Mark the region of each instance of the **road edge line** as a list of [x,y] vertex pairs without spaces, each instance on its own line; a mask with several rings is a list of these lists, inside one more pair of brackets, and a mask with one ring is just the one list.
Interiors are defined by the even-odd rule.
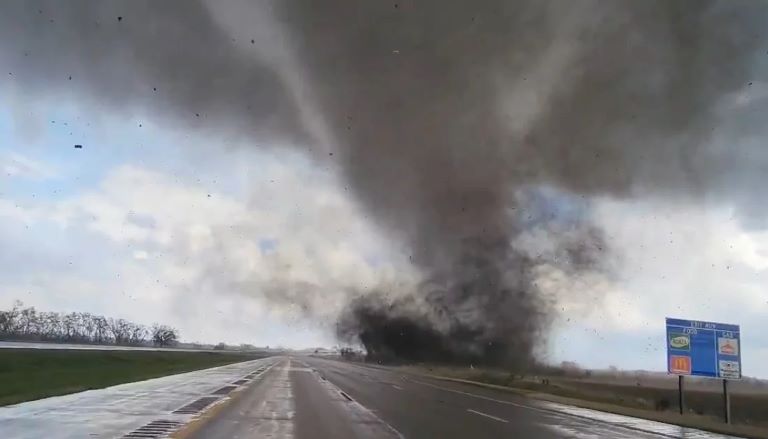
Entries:
[[[219,414],[226,408],[236,401],[251,387],[258,383],[255,379],[248,384],[240,387],[232,392],[225,398],[207,408],[200,414],[186,423],[180,428],[168,436],[169,439],[185,439],[200,429]],[[278,362],[275,362],[262,372],[259,376],[263,375],[270,371]]]
[[[647,416],[653,413],[641,409],[621,408],[613,410],[609,407],[595,408],[601,403],[528,390],[521,389],[464,379],[427,374],[417,374],[416,375],[445,381],[461,383],[503,391],[532,399],[566,405],[584,409],[641,419],[686,428],[712,433],[738,436],[750,439],[768,439],[768,433],[753,431],[739,431],[743,429],[752,430],[752,426],[739,426],[733,430],[726,427],[710,426],[703,427],[694,423],[683,420],[676,421],[657,417]],[[535,407],[529,407],[539,410],[587,419],[594,420],[594,419],[550,409]],[[647,430],[621,425],[622,427],[632,430],[647,432]],[[620,409],[638,411],[642,413],[628,414]],[[611,425],[620,425],[603,421]]]
[[[574,398],[566,397],[539,391],[518,388],[432,374],[424,371],[410,370],[403,370],[398,366],[393,367],[376,364],[353,362],[332,358],[328,358],[323,360],[340,362],[365,369],[374,369],[388,371],[406,377],[414,377],[429,378],[444,381],[462,383],[474,386],[498,390],[535,400],[557,403],[585,409],[642,419],[712,433],[741,437],[751,439],[768,439],[768,432],[765,428],[755,427],[748,425],[735,425],[728,426],[715,424],[703,426],[685,419],[676,420],[653,416],[656,413],[647,410],[618,406],[613,407],[609,404]],[[563,412],[551,411],[555,413],[565,414]]]

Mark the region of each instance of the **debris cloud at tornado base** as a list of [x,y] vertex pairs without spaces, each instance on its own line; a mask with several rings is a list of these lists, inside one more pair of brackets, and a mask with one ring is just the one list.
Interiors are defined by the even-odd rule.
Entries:
[[[764,80],[765,30],[768,6],[757,1],[499,1],[471,2],[411,1],[377,2],[285,0],[272,2],[150,2],[144,1],[10,2],[0,6],[0,60],[11,72],[5,83],[28,92],[74,96],[116,112],[141,109],[176,127],[298,148],[318,161],[337,164],[355,199],[384,235],[407,246],[410,263],[421,274],[421,281],[398,292],[386,287],[340,292],[327,302],[345,301],[336,329],[343,341],[360,341],[373,356],[418,360],[523,364],[530,361],[553,316],[552,300],[538,283],[543,272],[554,270],[569,275],[610,272],[606,261],[620,254],[589,220],[589,199],[602,196],[621,198],[660,197],[694,202],[704,196],[717,200],[739,199],[743,218],[764,216],[754,205],[767,159],[752,143],[739,141],[763,128],[752,115],[763,101],[748,99],[752,82]],[[546,241],[521,243],[532,230],[543,231]],[[565,215],[556,207],[562,203],[581,206]],[[285,306],[278,293],[267,296],[274,306]],[[291,288],[278,278],[266,289]],[[735,114],[744,116],[737,130],[730,121]],[[578,298],[582,291],[563,292]]]

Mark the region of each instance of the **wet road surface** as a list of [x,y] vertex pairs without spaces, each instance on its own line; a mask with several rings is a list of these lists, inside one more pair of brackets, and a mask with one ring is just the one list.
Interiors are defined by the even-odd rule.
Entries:
[[523,398],[506,392],[438,380],[405,376],[390,370],[312,357],[281,358],[261,380],[253,384],[219,414],[206,423],[190,437],[196,439],[254,438],[258,437],[281,438],[407,438],[606,438],[627,439],[674,438],[711,439],[723,436],[656,422]]
[[[198,413],[173,413],[190,403],[209,396],[247,375],[254,373],[254,379],[259,379],[277,359],[270,358],[251,361],[131,383],[123,384],[107,388],[48,398],[0,408],[0,439],[49,439],[120,438],[153,422],[162,422],[169,432],[194,418]],[[227,398],[223,394],[218,398]]]
[[713,439],[723,436],[661,423],[525,398],[506,392],[428,378],[401,374],[394,370],[313,357],[274,357],[19,404],[0,408],[0,437],[4,439],[74,438],[151,438],[204,439],[271,438],[275,439],[428,438],[577,438],[654,439],[665,438]]

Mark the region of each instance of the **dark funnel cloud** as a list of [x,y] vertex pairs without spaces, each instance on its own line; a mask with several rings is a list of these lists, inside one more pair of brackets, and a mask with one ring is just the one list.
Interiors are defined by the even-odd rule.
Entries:
[[[765,99],[750,99],[750,84],[764,84],[768,4],[758,1],[499,1],[280,1],[272,3],[225,2],[5,2],[0,8],[0,60],[14,75],[6,81],[31,93],[71,93],[115,110],[141,109],[187,129],[199,128],[253,139],[255,144],[270,139],[304,147],[317,159],[337,162],[355,197],[385,234],[409,246],[409,258],[424,278],[407,296],[384,288],[355,292],[336,326],[341,339],[361,342],[373,357],[418,360],[523,364],[530,361],[553,313],[537,282],[542,269],[556,269],[568,274],[604,270],[608,243],[587,217],[548,216],[536,191],[555,191],[565,199],[660,196],[691,203],[705,198],[727,204],[735,199],[752,220],[765,212],[755,207],[768,156],[746,137],[764,134],[758,120],[746,127],[731,122],[734,115],[754,114],[764,107]],[[549,231],[549,252],[516,246],[518,238],[535,227]]]

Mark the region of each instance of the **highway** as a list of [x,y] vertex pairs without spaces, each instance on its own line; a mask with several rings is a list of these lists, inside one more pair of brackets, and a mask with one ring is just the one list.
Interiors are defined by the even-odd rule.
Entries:
[[197,439],[223,439],[256,437],[313,439],[326,438],[510,438],[686,438],[709,439],[723,436],[661,423],[528,399],[506,392],[429,378],[408,376],[386,369],[313,357],[280,358],[261,377],[222,407],[216,415],[203,422],[186,437]]
[[45,438],[68,439],[161,439],[204,439],[271,438],[275,439],[428,438],[562,438],[591,439],[668,438],[715,439],[723,436],[661,423],[525,398],[508,392],[414,375],[407,375],[392,369],[315,357],[297,355],[288,357],[272,357],[28,402],[0,408],[0,438],[5,439],[32,439]]

